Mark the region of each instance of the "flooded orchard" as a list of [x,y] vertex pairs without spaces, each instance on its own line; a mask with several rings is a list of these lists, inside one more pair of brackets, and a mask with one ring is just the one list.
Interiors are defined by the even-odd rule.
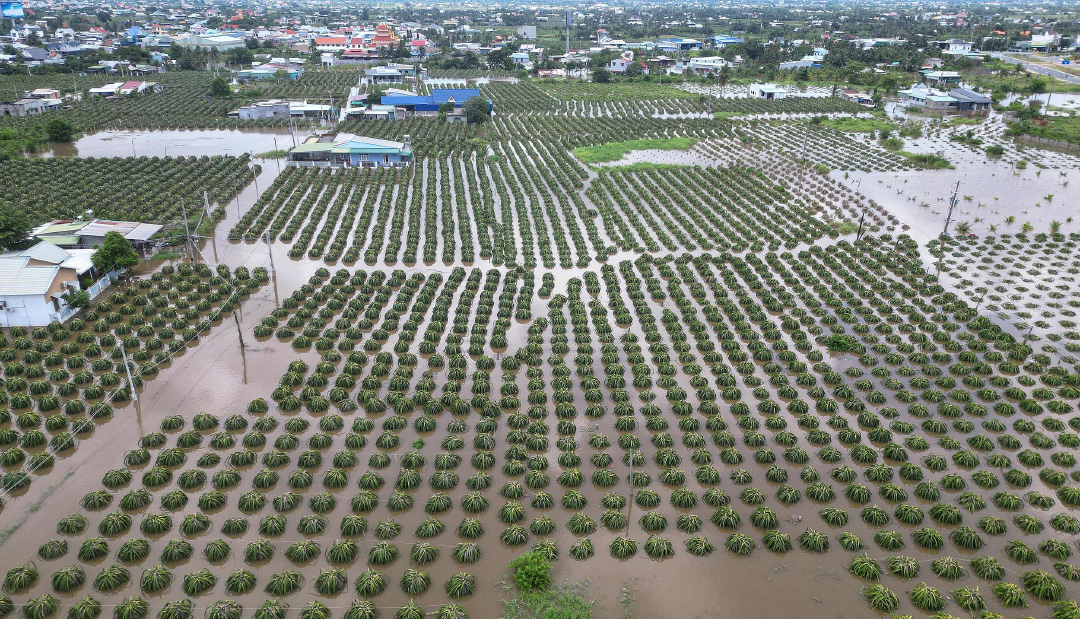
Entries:
[[[528,110],[526,83],[481,84],[509,102],[482,148],[457,149],[434,124],[430,153],[399,169],[261,168],[254,181],[226,202],[192,257],[145,265],[66,325],[4,333],[3,510],[0,515],[8,601],[34,613],[85,608],[87,596],[118,617],[210,615],[272,617],[500,616],[517,591],[507,564],[527,551],[542,554],[600,617],[867,616],[868,612],[1052,616],[1056,603],[1074,597],[1080,447],[1073,286],[1077,237],[1067,220],[1069,154],[1022,151],[988,162],[950,152],[955,170],[926,170],[869,139],[809,123],[767,118],[704,119],[683,99],[652,106],[682,117],[635,116],[627,122],[674,131],[613,161],[584,165],[581,147],[525,130],[540,123],[606,122],[622,104],[596,99],[569,102],[555,121]],[[939,243],[944,206],[958,178],[962,184],[953,220],[971,223]],[[927,129],[907,147],[930,153],[960,125]],[[805,113],[832,110],[829,98],[811,97]],[[139,378],[137,403],[127,385],[126,366]],[[549,96],[568,96],[581,86],[559,86]]]

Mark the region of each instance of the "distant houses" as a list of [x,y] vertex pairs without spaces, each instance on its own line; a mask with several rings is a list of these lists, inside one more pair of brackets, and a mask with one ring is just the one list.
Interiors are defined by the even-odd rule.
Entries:
[[161,92],[163,87],[159,84],[154,82],[136,81],[129,81],[125,82],[117,82],[89,89],[88,94],[92,97],[96,96],[103,97],[111,97],[136,94]]
[[55,220],[42,225],[33,230],[29,236],[40,241],[47,241],[58,247],[88,249],[101,245],[109,232],[117,232],[137,248],[148,246],[151,238],[164,227],[158,224],[137,222],[88,218],[75,220]]
[[318,166],[341,167],[404,167],[412,162],[412,151],[409,136],[405,136],[405,141],[399,142],[372,138],[345,133],[311,136],[303,143],[289,151],[286,157],[287,165],[301,167]]

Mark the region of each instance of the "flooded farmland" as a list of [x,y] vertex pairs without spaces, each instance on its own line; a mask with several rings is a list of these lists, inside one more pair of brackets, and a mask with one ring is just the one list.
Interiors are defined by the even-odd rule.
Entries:
[[[556,581],[577,585],[598,618],[771,616],[864,617],[873,612],[1051,616],[1055,602],[1075,596],[1080,429],[1073,322],[1076,230],[1070,220],[1072,156],[1017,148],[994,161],[947,137],[967,126],[929,129],[906,146],[918,152],[946,152],[955,170],[922,170],[868,138],[763,117],[714,123],[692,115],[668,119],[695,140],[689,148],[635,149],[619,160],[587,167],[555,139],[522,135],[418,160],[406,169],[345,170],[281,168],[269,160],[197,244],[194,268],[182,258],[146,266],[66,328],[5,332],[4,486],[0,549],[10,573],[7,596],[19,606],[51,598],[64,610],[91,594],[107,613],[140,599],[155,613],[190,599],[198,613],[232,599],[250,616],[393,616],[404,608],[441,617],[494,617],[516,592],[507,564],[529,550],[549,558]],[[234,131],[156,135],[170,154],[239,154],[273,149],[274,131],[241,135],[245,149],[233,153]],[[135,144],[138,156],[157,156],[152,135],[116,133],[75,143],[80,158]],[[951,225],[963,221],[974,240],[951,229],[939,276],[934,248],[957,180],[961,185]],[[570,105],[576,123],[618,115],[616,103]],[[141,377],[137,403],[125,399],[125,366]],[[497,130],[534,121],[521,110]],[[1038,291],[1014,300],[1019,285]]]

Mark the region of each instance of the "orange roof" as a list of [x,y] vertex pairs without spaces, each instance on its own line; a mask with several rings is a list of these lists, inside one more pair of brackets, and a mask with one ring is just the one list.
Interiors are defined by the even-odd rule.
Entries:
[[346,44],[346,37],[317,37],[315,40],[316,44]]

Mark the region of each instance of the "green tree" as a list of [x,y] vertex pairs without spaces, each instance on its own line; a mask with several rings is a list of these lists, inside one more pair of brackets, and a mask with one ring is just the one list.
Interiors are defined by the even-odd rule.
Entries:
[[217,97],[227,97],[231,96],[232,92],[231,88],[227,80],[223,77],[220,76],[213,79],[210,85],[210,91],[212,96]]
[[521,555],[510,562],[509,567],[514,571],[513,578],[518,587],[524,593],[545,591],[551,584],[551,576],[552,564],[539,552],[532,551]]
[[138,254],[130,242],[119,233],[111,230],[106,234],[103,244],[97,248],[91,257],[94,266],[99,272],[103,273],[113,270],[125,268],[131,268],[137,265],[140,260]]
[[611,75],[610,71],[605,68],[601,67],[596,69],[592,73],[592,81],[595,83],[609,83],[611,80]]
[[70,306],[77,309],[87,307],[91,300],[88,292],[80,289],[81,290],[71,290],[61,295],[65,302]]
[[465,114],[468,124],[480,124],[490,119],[490,108],[487,100],[478,96],[473,96],[462,106]]
[[0,248],[11,248],[25,241],[30,231],[31,227],[29,219],[25,212],[12,206],[0,208]]
[[32,31],[25,39],[25,44],[29,46],[36,46],[41,45],[41,40],[39,36],[36,32]]
[[48,121],[45,125],[45,131],[49,141],[54,142],[70,142],[76,130],[74,126],[69,122],[60,118],[55,118]]

